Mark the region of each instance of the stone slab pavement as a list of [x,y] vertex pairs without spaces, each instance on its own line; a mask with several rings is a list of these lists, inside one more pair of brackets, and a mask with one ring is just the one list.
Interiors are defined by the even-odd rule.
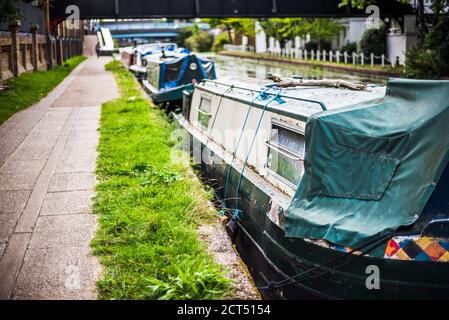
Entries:
[[113,75],[103,69],[109,58],[90,58],[81,64],[45,98],[35,105],[15,115],[0,127],[0,299],[96,299],[95,283],[101,271],[98,261],[91,253],[89,245],[97,226],[96,218],[92,212],[92,200],[96,183],[95,172],[101,104],[118,97],[119,93]]

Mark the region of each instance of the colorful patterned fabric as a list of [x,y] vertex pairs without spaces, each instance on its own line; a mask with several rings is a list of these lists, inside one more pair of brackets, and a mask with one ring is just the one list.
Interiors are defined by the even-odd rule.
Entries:
[[442,262],[449,262],[449,239],[436,239],[428,237],[421,237],[396,237],[391,239],[388,243],[385,252],[384,258],[392,259],[421,261]]

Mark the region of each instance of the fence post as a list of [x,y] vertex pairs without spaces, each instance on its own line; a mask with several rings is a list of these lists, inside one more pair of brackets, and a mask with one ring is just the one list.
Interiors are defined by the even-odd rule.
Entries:
[[20,26],[21,24],[19,20],[11,21],[11,22],[9,26],[11,38],[11,44],[12,56],[11,54],[13,74],[16,78],[19,74],[19,70],[20,48],[20,41],[19,34]]
[[381,64],[383,68],[385,65],[385,56],[383,53],[381,56]]
[[320,61],[320,57],[321,53],[319,50],[316,51],[317,61]]
[[311,50],[311,60],[315,60],[315,51],[313,50]]
[[304,54],[305,60],[308,60],[308,54],[307,50],[304,50]]
[[346,51],[344,53],[344,63],[347,64],[348,62],[348,55]]
[[340,52],[338,51],[336,51],[336,62],[339,63],[340,63]]
[[326,61],[326,50],[323,50],[323,61]]
[[33,69],[34,71],[38,71],[38,50],[37,32],[39,28],[40,27],[36,24],[33,24],[30,28],[32,35],[32,61]]
[[363,67],[364,63],[364,53],[363,52],[359,55],[361,55],[361,64]]
[[329,61],[332,62],[333,60],[333,53],[331,50],[329,53]]
[[370,56],[371,58],[371,67],[374,67],[374,55],[372,52]]
[[352,62],[354,66],[356,63],[356,54],[357,53],[353,52],[352,57]]

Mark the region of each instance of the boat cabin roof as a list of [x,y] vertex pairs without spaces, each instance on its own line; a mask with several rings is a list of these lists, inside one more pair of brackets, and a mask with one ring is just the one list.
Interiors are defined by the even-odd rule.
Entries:
[[319,87],[302,86],[291,88],[285,88],[280,91],[275,88],[265,89],[273,83],[268,80],[250,79],[229,79],[217,81],[215,80],[206,80],[197,85],[196,87],[214,94],[226,96],[225,97],[249,104],[253,103],[255,107],[263,108],[271,99],[256,99],[262,92],[275,98],[279,93],[280,100],[273,100],[266,109],[301,120],[305,120],[312,115],[318,112],[340,108],[381,98],[385,96],[386,87],[374,86],[370,86],[368,91],[357,91],[348,89]]

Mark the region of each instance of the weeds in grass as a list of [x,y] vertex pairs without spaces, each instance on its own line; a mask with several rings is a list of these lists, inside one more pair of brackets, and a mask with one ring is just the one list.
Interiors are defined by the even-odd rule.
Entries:
[[100,227],[92,243],[95,254],[99,256],[104,268],[103,278],[98,282],[99,298],[104,299],[216,299],[224,297],[230,291],[230,281],[224,275],[222,267],[216,264],[204,245],[198,240],[197,229],[199,224],[215,221],[217,211],[206,205],[212,196],[191,173],[190,169],[180,164],[170,163],[173,126],[162,112],[151,105],[148,100],[143,98],[132,75],[117,62],[111,62],[106,66],[107,70],[113,71],[121,91],[121,98],[104,104],[102,109],[99,152],[97,171],[99,181],[94,209],[99,216]]

